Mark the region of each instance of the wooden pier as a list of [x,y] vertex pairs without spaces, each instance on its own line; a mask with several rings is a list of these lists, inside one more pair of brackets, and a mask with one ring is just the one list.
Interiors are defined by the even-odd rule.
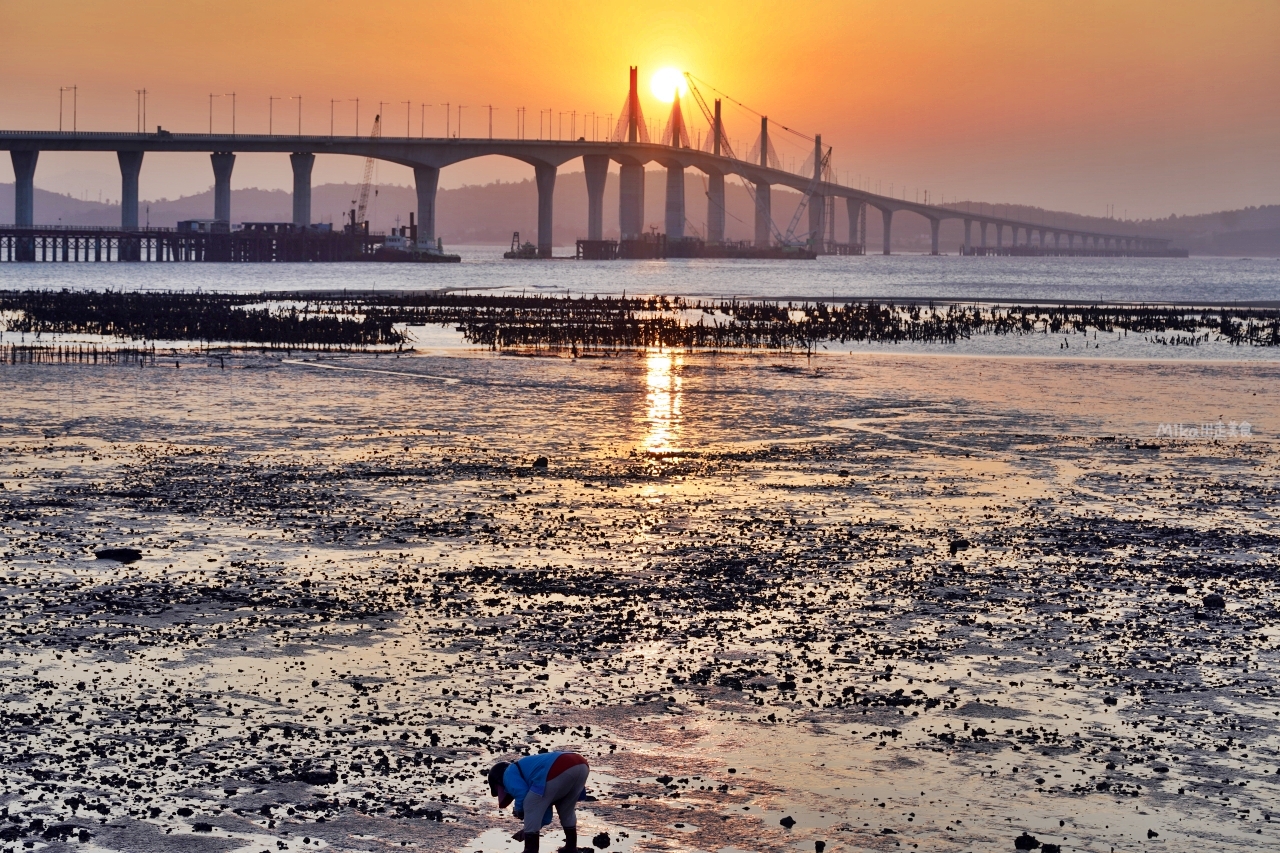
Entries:
[[233,231],[195,231],[166,228],[123,229],[86,227],[27,227],[0,226],[0,262],[36,262],[89,263],[112,262],[332,262],[373,260],[382,240],[380,235],[288,227],[250,228]]

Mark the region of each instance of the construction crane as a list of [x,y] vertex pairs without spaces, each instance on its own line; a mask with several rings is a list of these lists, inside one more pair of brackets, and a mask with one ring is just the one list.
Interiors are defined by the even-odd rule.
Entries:
[[[768,224],[774,238],[782,246],[791,245],[794,239],[794,230],[814,188],[812,183],[803,198],[788,232],[784,235],[770,216]],[[689,72],[684,72],[689,89],[705,118],[711,127],[713,136],[717,130],[714,115],[708,106],[693,77]],[[721,149],[723,154],[733,159],[739,159],[732,149],[722,124],[719,130],[721,137]],[[737,175],[752,201],[753,206],[757,203],[755,189],[751,182],[741,176]],[[823,165],[825,169],[826,160],[824,159]]]
[[[359,227],[359,224],[364,222],[375,163],[374,159],[371,155],[366,160],[364,168],[363,180],[360,188],[355,219],[353,223],[353,227]],[[379,139],[381,134],[380,115],[374,117],[375,119],[370,139],[375,140]]]
[[[709,125],[712,129],[712,135],[717,132],[716,123],[712,112],[690,73],[684,73],[690,91]],[[721,135],[721,148],[725,155],[734,159],[738,158],[731,149],[727,135],[723,131],[723,127],[718,128]]]
[[828,147],[810,183],[804,192],[786,233],[781,239],[782,245],[790,245],[795,236],[795,230],[801,218],[812,198],[822,177],[826,173],[829,163],[832,149]]

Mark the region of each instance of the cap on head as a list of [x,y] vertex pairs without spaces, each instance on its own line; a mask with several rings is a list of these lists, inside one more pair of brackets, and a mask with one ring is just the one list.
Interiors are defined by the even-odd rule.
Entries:
[[510,763],[504,761],[496,764],[488,771],[488,780],[492,795],[497,796],[497,788],[502,782],[503,777]]

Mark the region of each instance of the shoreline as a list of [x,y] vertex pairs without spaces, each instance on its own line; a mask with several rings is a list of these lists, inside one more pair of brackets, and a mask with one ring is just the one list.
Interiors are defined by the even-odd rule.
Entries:
[[[1111,438],[1170,417],[1249,419],[1263,436],[1280,426],[1280,384],[1258,380],[1272,365],[1155,371],[1123,363],[1098,372],[1040,361],[952,360],[947,369],[910,357],[826,358],[820,376],[775,369],[776,356],[709,360],[668,351],[615,359],[510,359],[497,371],[492,356],[341,357],[283,369],[99,371],[0,371],[8,404],[0,434],[0,571],[12,632],[0,659],[13,760],[0,766],[14,827],[71,827],[109,851],[201,838],[252,851],[309,838],[336,849],[483,850],[506,843],[480,771],[492,761],[539,749],[575,748],[591,760],[593,801],[581,807],[585,838],[605,833],[623,853],[658,844],[714,849],[856,848],[1010,845],[1023,833],[1084,850],[1141,843],[1152,829],[1168,844],[1240,851],[1271,844],[1277,655],[1273,590],[1280,540],[1272,499],[1280,480],[1274,441],[1163,442],[1154,450]],[[93,557],[102,548],[138,548],[142,558],[128,564]]]

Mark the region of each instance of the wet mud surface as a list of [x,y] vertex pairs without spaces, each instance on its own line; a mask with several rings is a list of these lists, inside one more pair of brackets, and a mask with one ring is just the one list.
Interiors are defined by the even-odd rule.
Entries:
[[[804,359],[657,355],[577,360],[440,354],[397,358],[184,360],[179,368],[31,364],[0,368],[0,562],[5,641],[0,653],[0,850],[514,850],[514,821],[496,810],[480,775],[494,760],[540,749],[577,749],[592,762],[591,801],[581,805],[580,842],[625,851],[1012,850],[1033,835],[1041,850],[1265,849],[1280,836],[1280,701],[1277,692],[1280,381],[1278,365],[1089,363],[850,356]],[[1211,441],[1157,438],[1157,424],[1218,422],[1249,422],[1250,435]],[[142,552],[133,562],[94,556],[126,547]]]

